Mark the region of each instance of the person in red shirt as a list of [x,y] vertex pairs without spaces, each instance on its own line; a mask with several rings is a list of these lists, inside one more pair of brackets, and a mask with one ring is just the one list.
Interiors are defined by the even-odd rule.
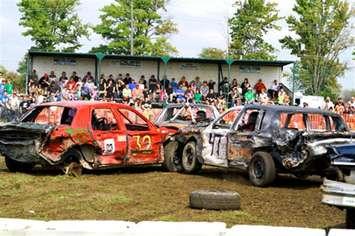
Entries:
[[255,84],[254,88],[256,92],[257,95],[261,93],[262,93],[262,92],[267,90],[265,85],[262,80],[263,79],[259,79],[257,83]]

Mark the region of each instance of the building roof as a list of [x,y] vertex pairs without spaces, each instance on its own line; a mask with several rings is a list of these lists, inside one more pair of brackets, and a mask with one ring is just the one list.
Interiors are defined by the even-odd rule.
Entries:
[[[44,51],[30,50],[29,53],[30,56],[38,56],[61,57],[68,57],[91,58],[96,58],[96,53],[82,53],[60,52],[48,52]],[[254,60],[235,60],[233,64],[244,65],[249,65],[272,66],[277,66],[281,67],[290,64],[294,63],[294,61],[276,61]],[[183,62],[198,63],[221,64],[227,64],[225,59],[215,59],[193,58],[171,57],[169,62]],[[119,59],[134,60],[157,61],[161,61],[162,63],[162,58],[158,56],[141,56],[119,55],[108,54],[103,58],[110,59]]]

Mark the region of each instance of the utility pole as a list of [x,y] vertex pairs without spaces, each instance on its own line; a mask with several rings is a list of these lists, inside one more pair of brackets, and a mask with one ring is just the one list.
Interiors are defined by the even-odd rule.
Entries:
[[134,40],[133,36],[134,38],[133,33],[134,33],[133,31],[134,27],[133,20],[133,1],[135,0],[130,0],[130,9],[131,17],[130,21],[131,25],[130,40],[130,54],[133,55],[134,55]]

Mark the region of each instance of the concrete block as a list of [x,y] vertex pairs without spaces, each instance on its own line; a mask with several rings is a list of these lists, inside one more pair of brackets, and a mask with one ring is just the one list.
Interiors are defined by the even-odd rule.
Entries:
[[32,228],[26,232],[26,236],[67,236],[71,235],[90,236],[97,236],[101,235],[114,236],[128,236],[131,229],[136,224],[132,222],[122,221],[97,221],[93,220],[75,221],[63,220],[65,221],[49,221],[44,225]]
[[133,228],[131,236],[168,236],[166,235],[173,236],[220,236],[224,234],[226,230],[226,224],[218,222],[173,222],[151,221],[144,221],[140,222]]
[[227,232],[225,236],[326,236],[326,231],[322,229],[299,228],[293,227],[276,227],[268,226],[246,225],[237,225],[232,227],[232,228],[227,230]]
[[331,229],[328,234],[328,236],[355,236],[355,230],[345,229]]

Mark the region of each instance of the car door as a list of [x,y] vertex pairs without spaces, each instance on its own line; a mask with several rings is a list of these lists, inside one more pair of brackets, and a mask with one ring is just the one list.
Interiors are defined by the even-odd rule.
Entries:
[[124,159],[127,154],[127,136],[123,127],[119,127],[118,122],[118,118],[112,110],[111,108],[105,107],[98,107],[91,109],[90,115],[91,117],[90,127],[92,131],[94,138],[99,145],[101,149],[101,154],[98,158],[99,165],[118,165],[123,163]]
[[121,116],[126,130],[127,136],[128,151],[127,153],[126,164],[131,165],[144,164],[153,163],[157,163],[161,161],[161,135],[159,129],[146,119],[142,114],[137,111],[133,109],[127,108],[120,108],[116,110]]
[[261,126],[262,122],[265,112],[262,110],[252,108],[250,109],[245,109],[240,115],[237,122],[234,124],[233,131],[229,132],[227,136],[228,136],[229,145],[228,148],[228,165],[239,168],[244,170],[247,169],[248,164],[251,159],[253,153],[253,149],[255,142],[255,135],[257,135]]
[[228,162],[227,158],[228,154],[228,135],[231,130],[233,124],[239,112],[239,109],[233,109],[227,112],[206,128],[203,134],[203,148],[202,155],[206,164],[218,166],[222,166],[226,167],[228,166]]

